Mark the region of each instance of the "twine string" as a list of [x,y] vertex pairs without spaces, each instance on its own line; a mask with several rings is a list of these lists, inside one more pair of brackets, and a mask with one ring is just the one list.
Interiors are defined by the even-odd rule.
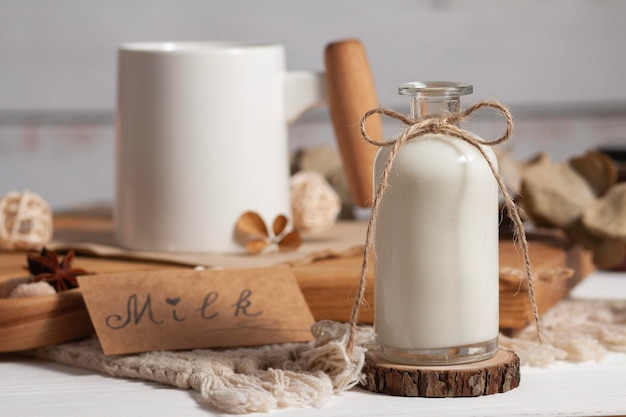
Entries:
[[[350,328],[346,349],[348,353],[352,354],[360,309],[364,299],[366,283],[366,276],[369,265],[370,254],[381,200],[388,186],[388,180],[397,152],[408,140],[428,134],[444,134],[463,140],[477,149],[486,161],[495,179],[502,194],[509,218],[513,221],[515,227],[514,239],[522,249],[525,276],[528,283],[528,294],[539,340],[543,343],[543,334],[537,306],[527,239],[518,208],[508,191],[494,164],[481,146],[493,146],[507,141],[510,137],[513,128],[512,117],[509,110],[499,102],[493,101],[481,101],[461,112],[447,115],[429,116],[415,120],[393,110],[382,108],[371,109],[361,118],[360,127],[363,138],[369,143],[377,147],[390,146],[391,149],[374,196],[367,228],[366,239],[359,285],[351,313]],[[475,136],[469,132],[456,126],[467,118],[473,113],[484,107],[490,107],[496,109],[504,116],[506,123],[506,132],[499,138],[492,141],[486,141]],[[366,119],[375,114],[380,114],[398,120],[408,126],[397,139],[388,141],[377,141],[369,136],[365,127]]]

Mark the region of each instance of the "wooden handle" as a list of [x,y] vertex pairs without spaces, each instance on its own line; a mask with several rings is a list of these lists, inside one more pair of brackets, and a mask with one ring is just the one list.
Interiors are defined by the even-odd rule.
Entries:
[[[362,116],[370,109],[378,106],[375,87],[365,51],[361,43],[357,40],[351,39],[328,44],[325,51],[325,58],[328,92],[328,104],[344,168],[355,202],[358,206],[365,207],[371,205],[373,192],[373,162],[378,148],[366,142],[362,137],[359,125]],[[378,139],[382,138],[382,127],[379,115],[374,115],[367,120],[366,127],[370,136]]]

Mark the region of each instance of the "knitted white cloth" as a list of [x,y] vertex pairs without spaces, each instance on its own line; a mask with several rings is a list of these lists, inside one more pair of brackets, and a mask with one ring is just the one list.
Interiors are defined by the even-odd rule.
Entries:
[[[371,327],[359,327],[353,354],[347,355],[345,346],[348,324],[322,320],[311,328],[316,341],[309,343],[274,345],[228,350],[215,350],[201,349],[175,352],[166,351],[108,357],[103,354],[96,338],[34,350],[33,354],[38,357],[107,374],[115,377],[140,379],[162,383],[185,389],[193,389],[201,393],[203,400],[223,411],[230,413],[265,412],[277,408],[311,406],[319,406],[334,393],[350,389],[359,383],[366,349],[374,341],[374,333]],[[543,317],[544,334],[549,342],[541,346],[537,341],[533,325],[514,338],[500,336],[500,346],[514,349],[524,365],[545,366],[556,360],[578,361],[601,360],[607,350],[626,352],[626,300],[614,301],[564,300]]]
[[357,344],[351,356],[346,353],[345,344],[348,325],[329,321],[320,321],[311,328],[316,340],[310,343],[296,343],[227,350],[216,350],[200,349],[185,351],[161,351],[130,355],[105,356],[96,338],[33,350],[35,356],[121,378],[141,379],[198,391],[208,403],[221,410],[231,413],[266,412],[277,408],[311,406],[319,406],[335,392],[340,392],[351,388],[358,384],[364,361],[365,345],[373,340],[373,333],[369,327],[357,334]]
[[596,361],[602,360],[608,351],[626,352],[626,300],[563,300],[543,316],[542,321],[546,341],[543,345],[538,342],[534,324],[512,338],[500,335],[499,340],[500,346],[514,350],[518,355],[522,364],[545,367],[557,360],[563,360],[571,362]]

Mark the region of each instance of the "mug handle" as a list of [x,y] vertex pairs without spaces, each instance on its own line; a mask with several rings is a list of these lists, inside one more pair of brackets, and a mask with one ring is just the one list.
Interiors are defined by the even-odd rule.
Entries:
[[285,95],[286,119],[288,124],[292,123],[307,111],[313,108],[324,106],[327,104],[327,94],[326,75],[322,72],[294,71],[286,73],[285,86]]

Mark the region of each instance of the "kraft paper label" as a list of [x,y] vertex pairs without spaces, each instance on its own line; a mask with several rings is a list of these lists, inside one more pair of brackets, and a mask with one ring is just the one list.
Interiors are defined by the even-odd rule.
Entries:
[[160,350],[171,350],[197,348],[248,346],[290,342],[303,342],[312,340],[310,329],[314,319],[290,269],[286,268],[259,268],[255,269],[193,270],[167,270],[105,274],[78,277],[78,281],[91,319],[105,354],[120,354]]

